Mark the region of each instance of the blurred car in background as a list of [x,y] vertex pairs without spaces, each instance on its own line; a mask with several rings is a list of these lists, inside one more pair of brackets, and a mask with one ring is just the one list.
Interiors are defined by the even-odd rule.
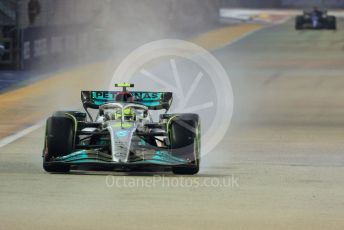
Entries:
[[296,16],[295,24],[295,28],[296,30],[309,29],[322,29],[337,30],[337,25],[336,18],[337,17],[328,15],[327,10],[320,10],[316,8],[312,10],[303,12],[303,15],[300,15]]
[[5,51],[5,46],[3,43],[2,44],[0,40],[0,60],[3,55],[4,55]]

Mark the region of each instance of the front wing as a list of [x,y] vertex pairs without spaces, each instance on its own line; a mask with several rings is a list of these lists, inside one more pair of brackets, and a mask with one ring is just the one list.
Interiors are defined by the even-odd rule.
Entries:
[[125,162],[117,162],[113,161],[111,155],[106,154],[96,150],[79,150],[81,151],[74,152],[68,155],[59,157],[44,163],[48,165],[51,164],[68,165],[72,166],[85,165],[105,167],[122,168],[129,168],[139,166],[164,166],[169,167],[181,165],[187,165],[192,163],[184,159],[172,156],[170,152],[165,150],[156,150],[154,154],[147,154],[147,156]]

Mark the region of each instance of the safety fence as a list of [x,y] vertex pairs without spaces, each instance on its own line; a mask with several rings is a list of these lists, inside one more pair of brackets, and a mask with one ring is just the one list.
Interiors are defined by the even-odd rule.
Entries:
[[14,61],[14,55],[15,51],[13,45],[13,40],[8,38],[0,38],[0,65],[9,65],[13,63]]
[[23,29],[21,32],[22,56],[21,69],[31,69],[37,67],[47,67],[58,64],[63,65],[69,63],[73,63],[85,61],[88,59],[94,58],[101,49],[98,45],[100,42],[98,37],[91,33],[85,30],[80,26],[75,25],[73,26],[37,27]]
[[316,6],[319,7],[336,8],[340,8],[344,7],[344,1],[342,0],[282,0],[282,6],[287,7],[312,7]]
[[[174,0],[70,0],[7,0],[15,3],[16,8],[13,12],[17,13],[15,28],[12,35],[0,36],[0,38],[12,38],[12,45],[14,53],[12,59],[15,63],[15,68],[28,69],[60,65],[67,63],[81,62],[116,53],[120,50],[131,50],[142,43],[171,36],[175,37],[184,34],[189,35],[190,31],[202,31],[206,28],[211,28],[217,24],[218,16],[219,0],[190,0],[186,1]],[[7,1],[0,0],[0,8],[2,3]],[[0,28],[5,25],[0,23]]]

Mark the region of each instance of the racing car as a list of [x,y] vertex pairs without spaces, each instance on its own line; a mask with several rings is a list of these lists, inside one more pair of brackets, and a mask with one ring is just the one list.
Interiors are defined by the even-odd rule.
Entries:
[[[198,174],[200,166],[200,119],[198,114],[178,113],[172,114],[168,113],[173,100],[173,92],[162,92],[128,91],[135,85],[127,83],[114,85],[123,89],[119,91],[81,91],[81,98],[82,104],[85,111],[57,111],[47,119],[43,152],[43,167],[45,171],[53,173],[66,173],[73,169],[87,168],[89,166],[96,167],[107,170],[133,171],[144,170],[154,170],[154,168],[162,168],[166,170],[172,170],[174,174],[187,175]],[[157,111],[159,116],[154,122],[152,111]]]
[[305,11],[304,10],[303,15],[300,15],[296,16],[295,23],[295,28],[296,30],[309,29],[323,29],[336,30],[337,28],[336,18],[335,16],[331,16],[327,14],[327,10],[319,10],[316,8],[312,9],[314,10],[309,11]]

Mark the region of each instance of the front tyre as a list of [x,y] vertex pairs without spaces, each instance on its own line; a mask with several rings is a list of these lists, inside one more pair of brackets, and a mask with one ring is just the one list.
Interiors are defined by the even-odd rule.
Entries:
[[304,20],[303,16],[297,16],[295,20],[295,29],[298,30],[302,30],[303,28]]
[[194,164],[196,165],[190,166],[176,166],[172,168],[172,172],[176,175],[194,175],[198,173],[200,168],[199,165],[200,162],[198,161]]
[[329,29],[334,30],[338,29],[337,28],[337,24],[336,17],[334,16],[328,16],[328,21]]
[[43,152],[43,167],[45,171],[50,172],[68,172],[71,168],[67,165],[60,164],[58,163],[54,163],[54,161],[57,157],[64,156],[69,154],[73,151],[74,143],[74,129],[73,120],[67,117],[57,117],[53,116],[53,117],[48,118],[46,125],[45,146]]
[[168,128],[172,155],[173,155],[179,158],[184,159],[191,163],[188,164],[177,166],[172,167],[172,173],[179,175],[193,175],[198,173],[200,168],[200,125],[199,116],[196,114],[179,114],[171,117],[168,123]]

